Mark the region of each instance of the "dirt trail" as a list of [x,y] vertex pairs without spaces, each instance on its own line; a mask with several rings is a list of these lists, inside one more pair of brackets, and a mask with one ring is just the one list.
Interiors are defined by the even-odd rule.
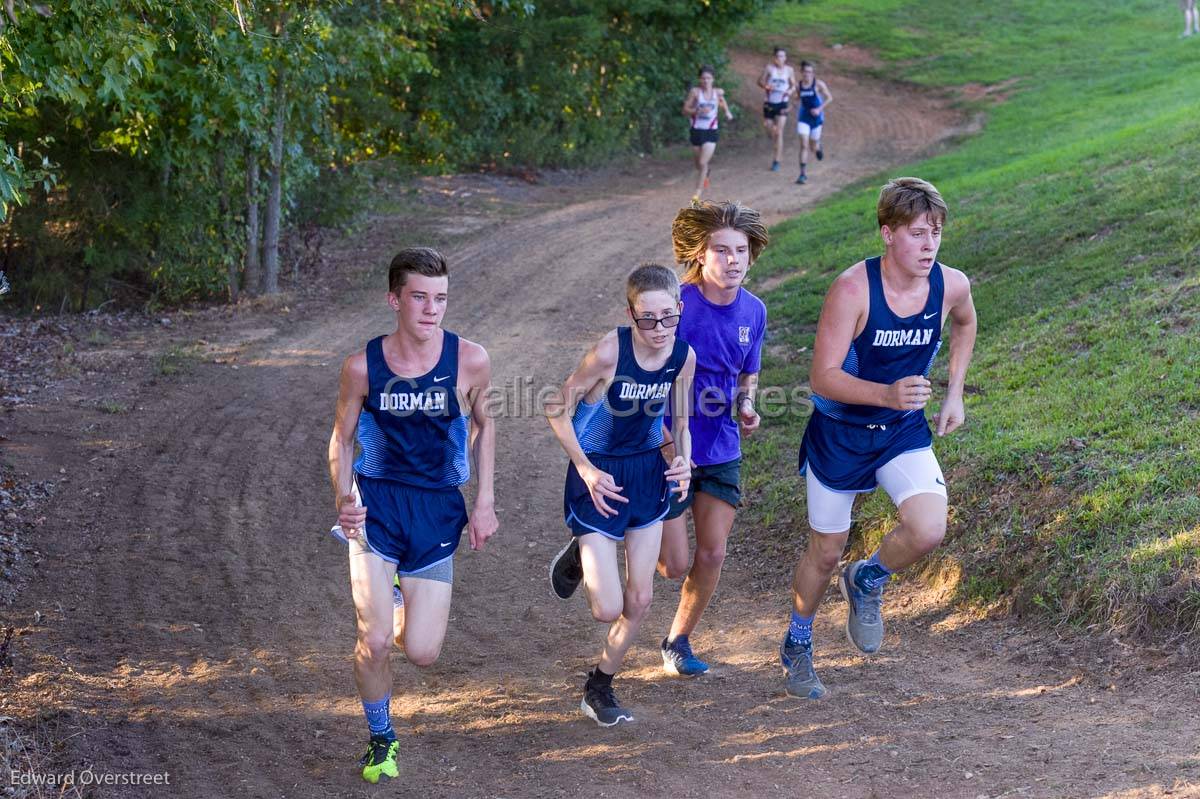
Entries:
[[[279,797],[406,795],[434,797],[681,796],[1135,797],[1200,795],[1196,677],[1117,645],[1085,661],[1053,637],[950,612],[931,591],[909,586],[889,594],[886,650],[870,660],[853,653],[840,633],[845,606],[831,599],[817,621],[818,666],[832,696],[817,704],[785,698],[775,650],[787,615],[786,585],[761,593],[734,556],[695,643],[716,666],[708,679],[682,683],[661,673],[656,646],[676,605],[678,585],[659,580],[650,617],[621,677],[621,698],[639,715],[637,724],[601,731],[577,713],[582,676],[593,661],[603,634],[580,599],[562,604],[548,597],[545,564],[566,536],[559,514],[564,456],[520,389],[561,381],[585,345],[620,318],[619,278],[638,260],[669,260],[668,222],[691,193],[690,162],[670,158],[646,164],[634,191],[627,177],[585,187],[567,204],[548,194],[537,207],[454,248],[450,328],[486,345],[515,405],[501,424],[497,490],[502,530],[484,553],[460,552],[451,625],[440,664],[421,672],[397,657],[393,709],[402,742],[402,782],[369,790],[352,766],[364,735],[348,662],[355,635],[344,550],[324,535],[331,517],[324,458],[340,358],[390,325],[380,291],[364,292],[247,346],[237,364],[200,363],[182,378],[142,389],[134,414],[73,416],[52,408],[25,410],[8,434],[19,457],[65,463],[70,478],[42,532],[42,577],[3,618],[22,629],[6,713],[32,713],[78,734],[66,744],[71,762],[91,762],[99,772],[171,772],[169,795]],[[962,128],[942,100],[840,74],[832,51],[823,72],[839,101],[828,122],[828,156],[805,187],[793,186],[791,170],[770,174],[766,141],[720,144],[710,198],[739,198],[775,219],[801,211],[844,184],[915,157]],[[368,239],[344,242],[342,257],[384,262],[406,238],[404,227],[381,217]],[[112,796],[162,795],[150,789],[113,789]],[[740,125],[758,126],[752,96]],[[757,57],[738,57],[740,70],[757,71]]]

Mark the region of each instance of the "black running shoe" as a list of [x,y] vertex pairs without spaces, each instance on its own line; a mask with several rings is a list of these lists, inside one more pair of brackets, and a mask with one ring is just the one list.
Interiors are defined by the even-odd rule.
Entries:
[[556,554],[550,566],[550,578],[553,594],[560,599],[567,600],[573,595],[583,578],[583,572],[580,551],[577,537],[572,536],[571,540]]
[[616,698],[611,685],[602,685],[592,680],[592,673],[589,673],[589,678],[585,686],[585,692],[580,707],[582,712],[602,727],[612,727],[623,721],[631,723],[634,719],[630,712],[622,708]]
[[815,152],[816,159],[819,161],[822,161],[824,156],[823,149],[824,148],[818,147]]

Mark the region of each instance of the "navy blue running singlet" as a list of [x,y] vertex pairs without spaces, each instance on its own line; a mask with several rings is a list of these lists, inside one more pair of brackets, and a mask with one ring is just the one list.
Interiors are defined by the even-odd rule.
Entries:
[[[864,380],[889,385],[902,378],[914,375],[927,376],[941,345],[942,313],[944,289],[943,276],[940,263],[935,262],[929,275],[929,293],[924,308],[914,315],[902,318],[895,315],[887,304],[881,276],[881,258],[875,257],[865,261],[869,287],[869,314],[865,328],[853,341],[842,366],[846,373]],[[923,412],[916,410],[899,410],[867,405],[848,404],[826,398],[814,393],[812,399],[816,410],[828,417],[852,424],[893,424],[909,414]]]
[[801,112],[797,121],[814,127],[823,124],[823,113],[821,109],[823,102],[816,88],[816,78],[808,88],[800,84],[798,91],[801,104]]
[[631,327],[618,327],[619,354],[614,379],[603,397],[592,403],[580,402],[573,417],[573,425],[581,447],[586,454],[617,456],[636,454],[660,447],[663,443],[662,420],[668,406],[671,388],[686,360],[689,348],[687,343],[677,337],[671,354],[661,369],[652,372],[644,370],[638,363],[634,354]]
[[366,347],[369,389],[360,414],[357,435],[362,451],[354,466],[356,473],[366,477],[393,480],[416,488],[439,489],[460,486],[470,479],[468,448],[469,419],[460,406],[457,393],[459,336],[444,330],[441,356],[436,365],[426,374],[414,378],[396,376],[389,367],[383,353],[383,335],[371,340]]

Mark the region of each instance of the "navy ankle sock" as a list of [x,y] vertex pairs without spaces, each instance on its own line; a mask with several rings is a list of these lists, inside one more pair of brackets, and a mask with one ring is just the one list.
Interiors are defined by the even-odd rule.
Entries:
[[866,563],[859,567],[855,575],[854,583],[856,588],[863,593],[871,593],[888,582],[893,572],[881,563],[879,559],[879,553],[877,550]]

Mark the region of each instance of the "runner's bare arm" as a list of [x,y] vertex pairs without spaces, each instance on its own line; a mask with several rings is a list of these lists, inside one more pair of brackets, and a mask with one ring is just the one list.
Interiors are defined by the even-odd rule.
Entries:
[[691,464],[691,443],[689,425],[691,409],[691,398],[696,359],[695,352],[689,346],[689,353],[684,365],[674,383],[671,394],[672,402],[671,414],[672,418],[671,447],[664,449],[664,456],[670,449],[669,466],[666,479],[679,483],[677,488],[673,489],[681,501],[686,498],[690,488]]
[[833,99],[832,95],[824,81],[818,79],[816,82],[816,89],[822,100],[821,110],[824,111]]
[[550,395],[545,402],[545,412],[554,433],[581,477],[587,483],[597,510],[606,517],[616,512],[607,504],[608,500],[627,502],[612,477],[596,468],[584,453],[574,430],[573,417],[577,404],[595,390],[605,390],[614,377],[619,353],[617,331],[611,331],[586,354],[577,368],[567,379],[561,388]]
[[723,89],[717,89],[717,96],[719,105],[724,111],[727,120],[732,121],[733,117],[726,101]]
[[865,325],[869,307],[869,290],[864,263],[860,262],[836,278],[825,299],[818,323],[810,376],[811,390],[822,396],[835,401],[905,410],[921,408],[928,397],[928,381],[920,376],[906,377],[890,385],[863,380],[843,371],[842,366],[854,339]]
[[689,91],[682,108],[682,115],[686,117],[694,116],[697,110],[696,103],[698,95],[697,89],[694,88]]
[[939,436],[951,433],[965,422],[965,414],[963,398],[966,374],[972,355],[977,332],[977,318],[971,293],[969,279],[960,270],[943,267],[945,281],[950,329],[949,381],[946,396],[933,419]]
[[799,84],[795,74],[794,68],[789,65],[787,68],[788,86],[785,98],[785,102],[790,100],[792,96],[798,89]]
[[736,406],[735,410],[742,435],[748,436],[758,429],[761,419],[755,408],[754,402],[759,378],[758,373],[742,373],[738,376],[735,400]]
[[345,358],[339,380],[339,391],[333,428],[328,448],[328,461],[331,481],[335,495],[335,502],[339,515],[338,521],[345,535],[354,538],[365,523],[366,508],[358,505],[353,494],[353,461],[356,441],[355,436],[360,413],[369,387],[365,350]]
[[765,91],[769,91],[770,66],[768,63],[763,69],[758,80],[758,86]]
[[480,550],[498,528],[494,490],[496,437],[494,411],[492,406],[490,358],[483,347],[473,342],[459,338],[460,388],[467,400],[471,418],[470,450],[476,477],[476,493],[468,524],[469,542],[472,550]]

